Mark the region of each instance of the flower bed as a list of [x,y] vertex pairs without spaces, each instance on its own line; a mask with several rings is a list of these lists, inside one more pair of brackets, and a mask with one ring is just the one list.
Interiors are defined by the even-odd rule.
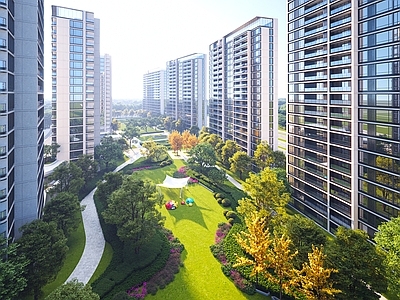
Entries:
[[167,229],[163,228],[163,232],[167,238],[170,246],[170,254],[168,259],[163,269],[162,269],[151,277],[148,281],[138,285],[134,286],[127,291],[127,294],[131,297],[135,299],[143,299],[147,294],[151,294],[155,295],[158,289],[163,289],[166,285],[174,280],[174,275],[178,273],[181,266],[183,266],[181,259],[181,254],[184,249],[184,245],[180,242],[178,238],[174,237],[171,231]]
[[216,232],[215,237],[215,244],[210,246],[211,251],[214,256],[221,264],[221,268],[224,274],[228,277],[233,280],[235,286],[244,292],[251,295],[255,293],[255,285],[243,277],[236,269],[232,267],[232,264],[228,260],[226,256],[224,244],[225,237],[227,236],[229,232],[232,227],[232,225],[228,223],[220,223]]

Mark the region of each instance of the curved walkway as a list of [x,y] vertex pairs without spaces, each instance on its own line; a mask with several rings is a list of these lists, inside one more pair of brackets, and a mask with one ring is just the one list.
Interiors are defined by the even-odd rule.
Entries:
[[[81,205],[85,207],[82,213],[83,224],[86,238],[84,251],[79,261],[74,270],[66,281],[67,282],[76,279],[86,285],[94,273],[102,257],[105,246],[105,242],[104,237],[93,198],[96,188],[95,188],[81,201]],[[130,164],[142,156],[139,150],[135,151],[131,149],[127,154],[129,159],[114,170],[115,173],[127,165]]]

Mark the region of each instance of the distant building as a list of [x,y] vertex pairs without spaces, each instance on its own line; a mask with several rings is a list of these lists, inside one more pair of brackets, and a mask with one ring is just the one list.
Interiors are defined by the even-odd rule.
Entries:
[[109,54],[105,54],[100,57],[100,118],[101,116],[100,124],[102,133],[111,133],[112,113],[112,64],[111,57]]
[[165,106],[166,90],[165,86],[166,82],[165,75],[165,70],[160,70],[156,71],[149,72],[143,75],[143,109],[149,112],[154,116],[163,115],[165,114]]
[[366,231],[372,239],[381,223],[399,215],[400,207],[400,69],[399,65],[400,41],[398,17],[399,13],[399,1],[314,1],[288,1],[289,76],[288,117],[288,179],[293,189],[291,206],[316,222],[327,231],[334,233],[339,226]]
[[69,161],[74,160],[84,154],[94,155],[94,146],[100,142],[100,69],[99,38],[100,20],[95,18],[93,12],[89,12],[56,6],[52,6],[52,100],[53,108],[52,131],[52,142],[61,145],[56,159]]
[[44,8],[43,0],[16,0],[14,1],[0,1],[0,161],[0,237],[15,239],[21,235],[19,228],[23,225],[41,217],[44,203],[44,162],[43,158],[44,124],[44,98],[43,91],[44,69],[43,18]]
[[278,123],[277,75],[278,71],[277,60],[278,53],[277,44],[277,20],[272,18],[256,17],[209,46],[209,128],[211,132],[219,135],[222,139],[235,141],[248,155],[253,156],[257,146],[261,141],[266,141],[274,150],[278,149],[277,137]]
[[206,109],[205,98],[205,63],[206,55],[204,54],[195,53],[190,55],[173,60],[167,62],[166,71],[166,94],[165,115],[169,116],[176,120],[181,119],[184,128],[188,129],[192,126],[197,126],[200,128],[206,125],[206,118],[205,113]]

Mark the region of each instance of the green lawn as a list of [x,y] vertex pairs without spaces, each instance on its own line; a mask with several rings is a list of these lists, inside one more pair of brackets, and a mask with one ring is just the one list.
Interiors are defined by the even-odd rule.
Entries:
[[48,295],[55,289],[63,284],[68,278],[78,263],[82,255],[84,249],[85,243],[85,233],[83,228],[83,224],[81,214],[79,211],[80,219],[79,225],[76,231],[71,234],[68,240],[67,244],[69,248],[67,254],[63,267],[57,275],[56,279],[52,282],[46,285],[42,290],[43,294],[41,299],[43,299]]
[[[209,248],[214,242],[214,237],[218,222],[226,221],[222,213],[224,209],[215,200],[211,192],[196,183],[187,187],[183,193],[183,198],[191,197],[196,201],[192,207],[179,205],[177,209],[169,211],[163,206],[161,209],[162,214],[166,217],[165,226],[173,231],[174,235],[180,239],[185,246],[185,250],[183,253],[183,260],[184,266],[176,276],[174,281],[168,285],[165,289],[159,290],[155,296],[149,295],[147,299],[188,299],[192,300],[201,299],[217,300],[224,299],[268,299],[260,295],[249,296],[243,293],[234,286],[233,282],[222,273],[219,262],[213,256]],[[175,160],[175,165],[170,166],[162,169],[141,171],[136,173],[137,177],[151,179],[156,183],[161,183],[164,179],[166,173],[170,175],[183,164],[182,160]],[[179,201],[179,189],[173,189],[161,188],[166,200],[174,200]]]

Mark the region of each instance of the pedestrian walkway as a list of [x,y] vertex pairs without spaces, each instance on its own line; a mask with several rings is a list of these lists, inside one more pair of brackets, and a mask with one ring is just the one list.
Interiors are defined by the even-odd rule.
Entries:
[[[93,198],[96,188],[95,188],[81,201],[81,205],[85,208],[82,212],[82,216],[84,229],[86,238],[84,251],[79,261],[74,270],[66,281],[67,283],[73,279],[76,279],[86,285],[94,273],[102,257],[105,245],[104,237]],[[132,163],[142,156],[139,149],[134,150],[130,149],[125,154],[130,158],[113,171],[117,172],[127,165]]]

